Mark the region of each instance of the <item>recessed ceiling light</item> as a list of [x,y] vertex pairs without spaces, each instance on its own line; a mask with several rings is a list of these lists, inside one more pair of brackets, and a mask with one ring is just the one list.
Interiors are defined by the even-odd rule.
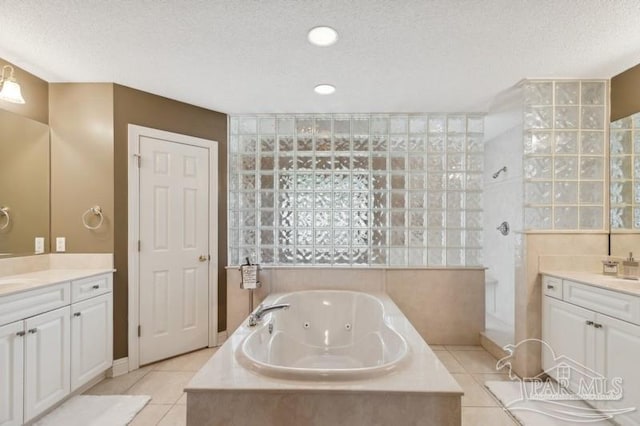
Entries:
[[336,42],[338,38],[338,34],[336,30],[330,27],[326,26],[319,26],[311,29],[308,34],[308,38],[309,42],[317,46],[326,47],[332,45]]
[[335,92],[335,86],[328,84],[322,84],[315,86],[314,91],[319,94],[323,95],[327,95],[332,94]]

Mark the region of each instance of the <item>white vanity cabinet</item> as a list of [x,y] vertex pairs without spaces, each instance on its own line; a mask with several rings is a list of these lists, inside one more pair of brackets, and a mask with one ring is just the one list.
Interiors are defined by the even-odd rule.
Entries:
[[112,324],[112,295],[108,293],[77,303],[71,306],[71,390],[75,390],[102,372],[111,367],[112,363],[112,343],[113,339]]
[[0,296],[0,426],[23,425],[66,397],[72,392],[101,374],[112,365],[112,273],[52,284]]
[[[640,357],[640,296],[619,292],[565,279],[558,285],[559,278],[543,276],[543,289],[542,338],[553,349],[556,358],[565,356],[569,362],[573,361],[611,380],[618,377],[622,378],[623,395],[621,400],[590,402],[599,408],[610,409],[637,408],[633,413],[615,416],[614,420],[623,426],[640,425],[640,381],[640,370],[637,365]],[[542,355],[542,366],[546,373],[558,380],[558,371],[551,352],[543,344]],[[571,374],[569,380],[569,387],[574,391],[578,391],[578,384],[581,377],[577,374]],[[557,290],[560,286],[562,292],[560,296]],[[554,287],[547,290],[547,284]]]
[[25,337],[24,388],[24,421],[31,419],[70,393],[70,308],[66,306],[25,320],[26,333]]
[[25,330],[23,321],[18,321],[0,327],[0,426],[12,426],[22,424],[23,414],[23,382],[24,360],[24,340]]

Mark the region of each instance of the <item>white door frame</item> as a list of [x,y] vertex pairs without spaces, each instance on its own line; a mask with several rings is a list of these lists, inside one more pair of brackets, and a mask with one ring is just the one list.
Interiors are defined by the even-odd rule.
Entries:
[[128,123],[128,275],[128,357],[129,371],[139,368],[139,339],[138,335],[139,315],[139,278],[140,258],[138,250],[140,174],[138,166],[139,152],[139,141],[141,136],[173,141],[189,145],[207,148],[209,152],[209,250],[211,258],[208,271],[209,285],[209,322],[208,347],[217,346],[218,334],[217,330],[218,324],[218,227],[218,142],[151,128],[135,125]]

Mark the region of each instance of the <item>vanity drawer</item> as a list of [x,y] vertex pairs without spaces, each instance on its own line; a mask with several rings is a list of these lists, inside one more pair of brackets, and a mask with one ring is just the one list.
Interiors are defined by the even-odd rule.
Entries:
[[563,281],[563,297],[565,301],[612,317],[637,324],[640,324],[640,298],[629,294],[612,291],[567,280]]
[[542,278],[543,294],[560,299],[564,298],[563,297],[563,280],[559,278],[548,276],[543,276]]
[[73,303],[106,293],[112,291],[112,274],[105,274],[71,281],[71,301]]
[[66,282],[36,289],[0,297],[0,325],[23,319],[68,305],[70,302],[70,283]]

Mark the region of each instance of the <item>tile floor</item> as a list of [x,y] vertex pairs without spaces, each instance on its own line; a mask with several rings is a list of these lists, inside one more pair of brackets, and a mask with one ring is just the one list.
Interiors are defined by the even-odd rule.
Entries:
[[[186,422],[186,396],[182,390],[194,374],[215,352],[215,348],[208,348],[146,366],[126,375],[104,380],[86,392],[86,394],[104,395],[109,394],[143,394],[151,396],[151,401],[136,417],[130,425],[135,426],[157,425],[162,426],[184,426]],[[483,386],[484,382],[490,380],[508,380],[507,375],[496,372],[495,367],[496,359],[479,346],[444,346],[430,345],[466,393],[462,399],[462,426],[513,426],[517,425]]]

